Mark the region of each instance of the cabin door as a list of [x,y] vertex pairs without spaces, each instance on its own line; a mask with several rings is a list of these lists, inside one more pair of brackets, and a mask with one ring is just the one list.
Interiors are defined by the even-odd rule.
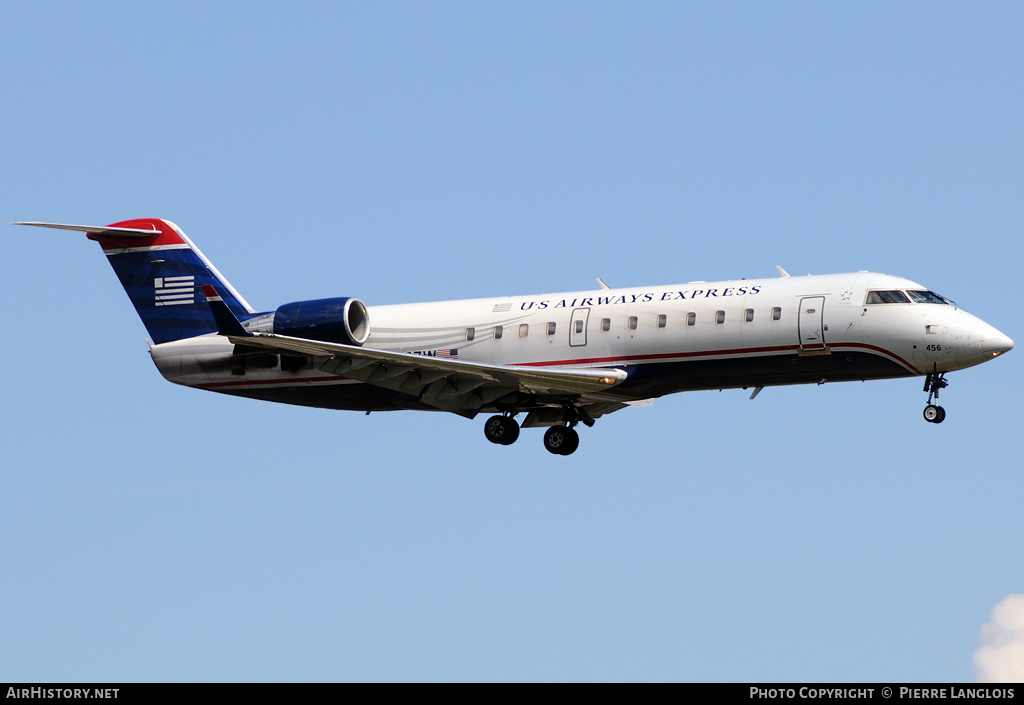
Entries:
[[590,308],[578,308],[573,310],[570,325],[569,345],[575,347],[587,345],[587,326],[590,310]]
[[825,296],[815,296],[813,297],[803,297],[800,302],[798,325],[799,347],[801,352],[810,351],[821,351],[826,349],[824,333],[823,311],[825,300]]

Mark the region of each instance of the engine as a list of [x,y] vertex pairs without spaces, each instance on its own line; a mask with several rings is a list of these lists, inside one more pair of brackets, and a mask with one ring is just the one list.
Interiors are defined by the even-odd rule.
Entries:
[[289,303],[278,308],[275,313],[258,317],[249,321],[245,327],[250,330],[328,342],[361,346],[367,339],[370,332],[368,312],[363,302],[355,298],[343,297]]

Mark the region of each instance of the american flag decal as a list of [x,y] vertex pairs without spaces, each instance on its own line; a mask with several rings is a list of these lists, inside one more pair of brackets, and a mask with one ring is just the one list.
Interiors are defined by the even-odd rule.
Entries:
[[458,359],[458,349],[440,349],[436,351],[436,357],[441,358]]
[[154,278],[155,298],[155,306],[161,306],[195,304],[194,275]]

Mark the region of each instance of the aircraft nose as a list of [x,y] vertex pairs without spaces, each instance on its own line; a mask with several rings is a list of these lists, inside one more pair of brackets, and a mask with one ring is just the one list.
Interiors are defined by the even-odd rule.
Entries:
[[1014,344],[1010,338],[994,328],[990,328],[983,332],[979,345],[981,351],[994,357],[998,356],[1012,349]]

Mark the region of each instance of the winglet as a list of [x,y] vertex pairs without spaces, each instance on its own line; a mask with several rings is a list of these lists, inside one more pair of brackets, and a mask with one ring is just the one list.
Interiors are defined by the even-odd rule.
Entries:
[[791,276],[786,272],[787,271],[780,266],[776,266],[776,268],[779,273],[780,277],[787,278]]
[[607,290],[611,288],[604,282],[602,278],[598,277],[597,276],[596,280],[599,284],[600,285],[602,290]]
[[253,335],[245,330],[241,324],[225,303],[213,285],[203,285],[202,288],[218,328],[218,334],[225,336],[237,336],[250,337]]

